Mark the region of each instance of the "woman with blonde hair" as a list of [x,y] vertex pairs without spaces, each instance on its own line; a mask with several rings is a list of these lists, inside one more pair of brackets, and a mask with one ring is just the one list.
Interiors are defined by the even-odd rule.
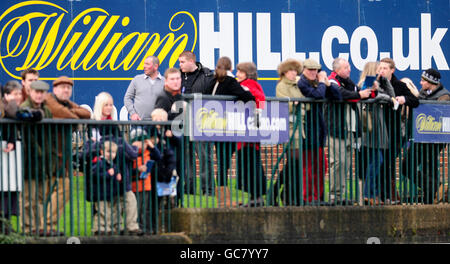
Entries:
[[114,111],[114,107],[112,95],[107,92],[101,92],[95,97],[95,101],[92,118],[95,120],[117,120],[117,111]]
[[[358,87],[361,87],[361,90],[368,89],[373,89],[372,97],[377,101],[383,101],[388,103],[392,105],[395,111],[399,106],[399,105],[395,98],[395,94],[394,89],[389,81],[383,77],[378,75],[379,62],[368,62],[364,67],[361,73],[360,78],[358,83]],[[378,76],[372,87],[365,87],[365,81],[368,76]]]
[[417,87],[415,86],[413,82],[410,78],[405,77],[400,80],[403,82],[404,82],[413,95],[418,98],[419,96],[419,91]]
[[357,85],[359,87],[362,89],[364,89],[368,87],[364,87],[364,82],[367,76],[376,76],[379,63],[378,61],[375,62],[370,62],[366,63],[364,67],[362,72],[361,72],[359,81]]
[[[361,174],[364,175],[364,189],[363,193],[365,203],[372,205],[384,204],[380,199],[380,183],[379,174],[383,161],[383,155],[382,150],[389,148],[388,133],[384,112],[382,106],[377,104],[364,104],[361,111],[362,135],[362,147],[360,155],[359,153]],[[372,94],[370,98],[374,98],[378,102],[385,102],[392,105],[395,111],[398,107],[398,103],[395,99],[394,89],[388,80],[378,75],[376,80],[371,87],[365,87],[365,81],[368,76],[376,76],[378,72],[379,62],[368,62],[361,73],[358,85],[362,89],[372,89]]]

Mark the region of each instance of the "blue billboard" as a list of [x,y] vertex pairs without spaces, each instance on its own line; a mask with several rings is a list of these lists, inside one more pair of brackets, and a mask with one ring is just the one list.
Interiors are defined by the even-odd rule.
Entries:
[[143,59],[150,55],[158,56],[161,62],[160,70],[162,74],[168,67],[178,67],[177,56],[184,50],[192,50],[203,65],[212,69],[220,56],[229,56],[235,66],[238,62],[251,61],[256,62],[260,82],[267,96],[274,96],[278,77],[276,69],[279,63],[288,58],[306,59],[313,58],[319,61],[327,72],[331,71],[333,59],[338,56],[348,59],[352,67],[351,78],[356,81],[365,63],[387,57],[394,58],[397,67],[396,76],[411,78],[419,88],[420,73],[425,69],[433,67],[441,71],[443,84],[450,84],[448,57],[450,53],[450,44],[448,30],[450,11],[450,2],[441,0],[419,0],[399,1],[377,0],[296,0],[276,1],[260,0],[194,1],[110,0],[24,1],[2,0],[0,6],[0,82],[20,78],[20,72],[29,67],[38,68],[42,80],[50,82],[62,74],[71,77],[75,81],[73,98],[75,102],[93,107],[95,96],[103,90],[113,94],[115,106],[123,118],[127,116],[123,106],[123,98],[130,81],[134,76],[143,72]]
[[255,102],[246,102],[248,103],[230,101],[212,100],[192,100],[189,105],[190,107],[190,141],[253,142],[259,142],[267,144],[274,144],[285,143],[289,141],[289,116],[288,103],[275,101],[266,101],[263,109],[258,109]]
[[413,118],[414,122],[413,135],[414,141],[417,143],[450,143],[450,105],[428,104],[420,104],[418,108],[413,109]]

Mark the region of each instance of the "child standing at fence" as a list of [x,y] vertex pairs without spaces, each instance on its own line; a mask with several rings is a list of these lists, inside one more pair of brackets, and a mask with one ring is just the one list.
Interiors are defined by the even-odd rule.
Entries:
[[137,199],[138,217],[139,228],[145,233],[152,233],[156,232],[156,221],[155,214],[157,217],[157,210],[154,192],[152,192],[152,182],[155,182],[152,177],[151,172],[155,164],[155,160],[160,159],[160,153],[151,140],[148,132],[150,132],[138,127],[130,132],[130,141],[132,145],[138,147],[138,158],[133,162],[132,185],[132,190],[135,194]]
[[92,161],[92,170],[91,174],[93,178],[92,184],[93,190],[94,212],[94,216],[92,224],[92,231],[94,235],[107,235],[111,233],[116,225],[120,222],[120,215],[119,215],[121,204],[119,197],[119,185],[122,180],[122,176],[117,167],[113,161],[116,157],[118,148],[117,144],[111,141],[105,141],[100,151],[100,157],[95,157]]
[[[170,203],[172,207],[175,206],[176,202],[174,198],[178,193],[180,186],[177,186],[179,182],[178,171],[181,171],[181,159],[176,159],[178,151],[181,147],[179,138],[173,135],[172,131],[159,125],[154,126],[150,131],[151,136],[150,140],[153,145],[155,145],[155,149],[161,149],[162,153],[158,156],[156,151],[152,157],[157,165],[155,169],[157,192],[160,209],[163,203]],[[151,115],[153,121],[164,122],[168,121],[168,114],[163,108],[155,108]]]
[[[111,124],[112,125],[101,125],[96,127],[97,131],[93,133],[91,138],[101,142],[111,140],[117,143],[119,149],[116,161],[118,168],[123,173],[124,182],[121,186],[120,194],[124,196],[125,202],[124,212],[126,220],[126,225],[127,233],[134,235],[142,235],[143,233],[139,228],[137,221],[137,203],[135,195],[131,190],[131,176],[128,170],[131,168],[133,160],[137,159],[137,149],[131,146],[122,136],[119,126]],[[94,119],[99,120],[116,120],[116,113],[114,110],[114,104],[112,96],[108,92],[103,92],[96,96],[93,114]]]

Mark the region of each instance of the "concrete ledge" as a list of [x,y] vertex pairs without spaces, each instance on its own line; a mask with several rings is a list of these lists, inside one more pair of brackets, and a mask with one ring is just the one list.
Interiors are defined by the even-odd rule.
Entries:
[[[159,235],[131,236],[103,236],[81,237],[77,238],[80,240],[80,244],[192,244],[192,240],[183,233],[167,233]],[[26,239],[26,244],[68,244],[69,237],[57,237],[53,238],[47,237],[49,238],[30,238]]]
[[450,243],[450,205],[444,204],[442,205],[392,206],[372,207],[360,207],[356,206],[342,207],[284,207],[212,209],[193,209],[177,208],[172,211],[172,230],[176,232],[183,232],[192,239],[193,243],[365,243],[372,237],[378,237],[382,243]]

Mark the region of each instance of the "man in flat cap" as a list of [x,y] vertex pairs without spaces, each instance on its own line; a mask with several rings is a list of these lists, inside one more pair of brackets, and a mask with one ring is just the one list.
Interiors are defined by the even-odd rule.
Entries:
[[[20,219],[24,221],[22,229],[23,233],[45,235],[44,228],[44,209],[47,205],[45,201],[47,196],[51,191],[48,184],[54,170],[54,166],[51,166],[49,160],[56,158],[56,149],[49,147],[54,145],[53,137],[47,137],[50,129],[48,125],[30,124],[26,123],[23,130],[24,158],[24,194],[22,202],[24,206],[19,206],[22,211]],[[19,111],[24,110],[30,110],[34,112],[37,110],[42,113],[43,118],[52,118],[52,114],[45,104],[45,97],[49,89],[49,85],[43,81],[38,80],[31,83],[27,99],[20,105]]]
[[91,115],[89,111],[79,106],[75,103],[69,100],[72,95],[73,85],[73,81],[69,78],[65,76],[61,76],[53,82],[53,93],[48,93],[45,99],[48,107],[51,111],[55,119],[90,119]]
[[[72,154],[72,133],[75,126],[67,125],[58,125],[57,145],[58,147],[58,161],[56,165],[56,173],[52,179],[52,184],[54,184],[54,191],[51,197],[51,214],[47,219],[47,232],[57,228],[58,218],[63,214],[65,205],[69,201],[70,185],[69,169],[70,167],[70,158]],[[53,93],[48,93],[45,98],[46,105],[50,110],[54,119],[90,119],[91,115],[89,111],[81,107],[70,100],[73,89],[73,81],[66,76],[61,76],[53,82]]]
[[[327,161],[326,154],[324,150],[327,134],[327,129],[323,114],[323,103],[308,103],[309,107],[304,116],[305,120],[305,136],[303,140],[303,155],[304,159],[303,166],[303,183],[297,182],[303,186],[303,201],[316,204],[324,201],[324,182],[327,169]],[[321,71],[321,65],[316,61],[312,59],[306,59],[304,62],[304,68],[302,73],[298,82],[298,86],[300,90],[305,97],[320,100],[324,99],[337,100],[341,100],[342,96],[338,86],[330,82],[325,71]],[[298,205],[302,197],[297,195],[296,200]]]

